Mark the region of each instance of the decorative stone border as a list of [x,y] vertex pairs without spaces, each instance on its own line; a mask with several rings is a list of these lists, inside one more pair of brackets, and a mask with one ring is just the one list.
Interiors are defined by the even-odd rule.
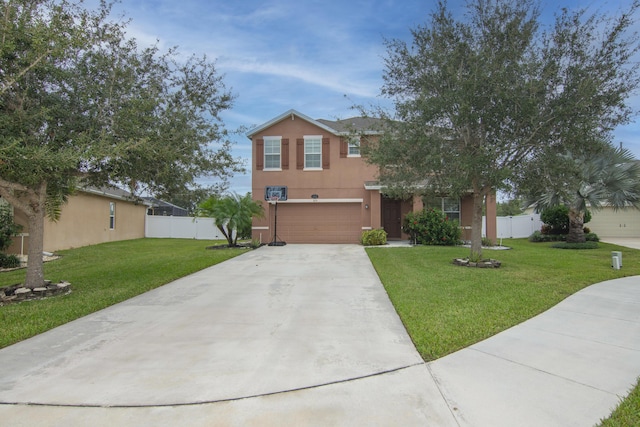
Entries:
[[31,300],[36,300],[56,296],[69,294],[72,290],[71,284],[65,281],[55,284],[48,280],[45,280],[45,286],[32,289],[24,287],[22,284],[10,286],[2,289],[0,289],[0,306]]
[[487,259],[481,260],[477,262],[472,262],[467,258],[461,259],[463,258],[457,258],[452,260],[454,265],[467,267],[486,268],[498,268],[501,266],[501,262],[493,259]]

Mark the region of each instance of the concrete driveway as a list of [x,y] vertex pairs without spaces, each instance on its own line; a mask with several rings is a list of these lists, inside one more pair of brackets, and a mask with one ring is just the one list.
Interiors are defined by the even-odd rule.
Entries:
[[362,247],[353,245],[289,245],[261,248],[0,351],[0,426],[15,426],[466,426],[475,427],[520,426],[591,426],[608,415],[640,376],[640,276],[624,278],[593,285],[571,296],[547,312],[470,347],[427,364],[423,363],[400,321]]
[[600,239],[602,242],[609,243],[617,245],[634,249],[640,249],[640,238],[635,237],[623,238],[609,238],[605,237]]
[[289,245],[282,247],[263,247],[0,351],[0,424],[4,426],[167,426],[398,425],[457,425],[450,411],[402,325],[362,247],[354,245]]

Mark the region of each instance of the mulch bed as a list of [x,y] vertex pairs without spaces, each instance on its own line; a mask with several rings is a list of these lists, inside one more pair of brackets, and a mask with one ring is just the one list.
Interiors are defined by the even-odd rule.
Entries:
[[[250,243],[241,243],[234,246],[229,246],[228,244],[209,246],[205,248],[209,250],[228,249],[234,249],[239,248],[252,249],[256,248]],[[263,247],[264,244],[259,245]]]

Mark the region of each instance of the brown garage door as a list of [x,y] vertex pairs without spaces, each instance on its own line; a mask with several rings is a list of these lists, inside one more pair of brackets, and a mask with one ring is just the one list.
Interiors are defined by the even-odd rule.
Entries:
[[[358,243],[361,235],[361,203],[316,203],[294,204],[280,203],[278,207],[278,213],[277,232],[279,240],[289,243]],[[271,219],[271,227],[273,227],[273,213]]]

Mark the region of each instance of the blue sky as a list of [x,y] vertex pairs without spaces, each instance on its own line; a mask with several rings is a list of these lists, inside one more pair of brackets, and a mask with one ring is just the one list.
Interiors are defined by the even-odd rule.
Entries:
[[[292,108],[313,118],[342,119],[358,114],[350,108],[355,105],[389,104],[379,96],[383,81],[384,38],[411,41],[410,29],[427,22],[429,13],[435,7],[436,1],[402,0],[260,0],[124,0],[114,9],[131,19],[127,34],[137,39],[142,47],[158,42],[162,50],[176,45],[185,56],[206,54],[209,59],[215,60],[226,85],[237,97],[233,109],[221,114],[228,130],[243,126],[250,128],[263,123]],[[574,8],[583,7],[607,13],[628,5],[630,0],[591,1],[569,0],[542,0],[543,15],[550,16],[560,7]],[[617,129],[615,142],[621,142],[640,159],[640,136],[636,123]],[[250,167],[251,146],[248,138],[241,135],[234,137],[234,155],[245,159]],[[233,177],[230,190],[243,193],[251,190],[250,173]],[[452,8],[462,3],[457,0],[448,2]],[[631,102],[640,109],[640,97]]]

